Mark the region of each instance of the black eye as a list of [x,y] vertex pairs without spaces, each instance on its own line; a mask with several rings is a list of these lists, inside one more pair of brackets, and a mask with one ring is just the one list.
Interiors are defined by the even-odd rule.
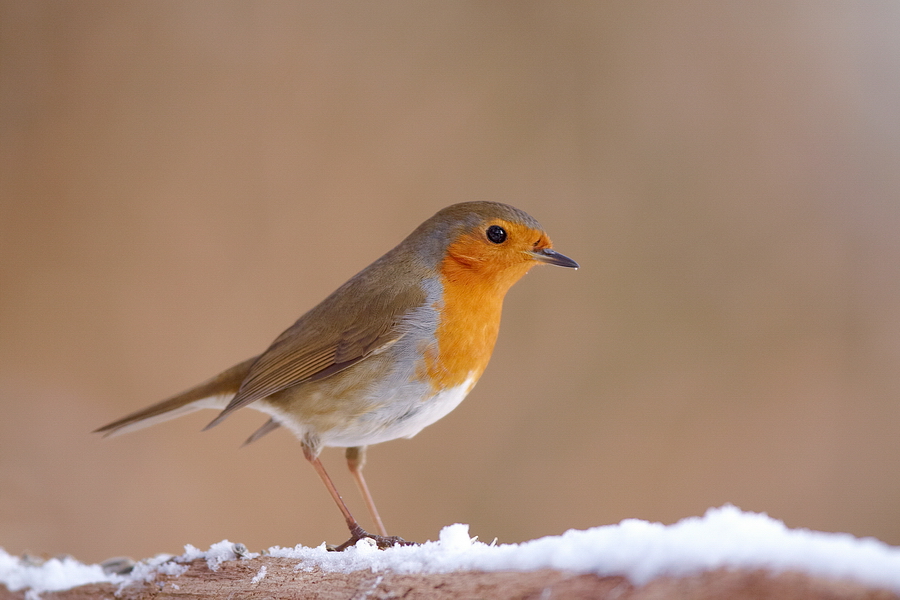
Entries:
[[507,233],[504,228],[496,225],[491,225],[486,231],[486,235],[490,241],[496,244],[500,244],[504,242],[507,238]]

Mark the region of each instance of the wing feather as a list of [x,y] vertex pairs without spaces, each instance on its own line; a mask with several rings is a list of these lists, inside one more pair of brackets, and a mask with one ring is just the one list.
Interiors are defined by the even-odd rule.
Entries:
[[267,351],[259,357],[242,383],[238,392],[228,405],[206,428],[214,426],[235,410],[285,389],[313,380],[323,379],[348,368],[394,343],[402,337],[401,325],[404,315],[424,302],[425,293],[420,284],[387,289],[367,302],[358,296],[354,298],[351,288],[338,296],[337,292],[324,302],[306,314],[274,341]]

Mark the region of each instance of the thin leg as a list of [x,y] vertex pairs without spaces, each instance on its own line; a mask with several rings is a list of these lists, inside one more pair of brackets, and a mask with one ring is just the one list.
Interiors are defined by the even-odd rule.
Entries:
[[347,448],[345,454],[350,472],[354,478],[378,532],[382,536],[387,536],[387,533],[366,483],[365,479],[362,472],[366,459],[366,446]]
[[319,458],[315,455],[304,445],[304,456],[312,465],[323,482],[344,517],[348,527],[353,534],[358,528],[361,532],[362,529],[351,514],[349,510],[325,469]]
[[387,548],[398,544],[403,545],[412,544],[400,538],[369,534],[356,522],[317,455],[307,445],[303,443],[304,455],[319,475],[345,519],[351,535],[350,539],[334,548],[337,552],[355,544],[359,539],[370,538],[374,540],[379,548]]

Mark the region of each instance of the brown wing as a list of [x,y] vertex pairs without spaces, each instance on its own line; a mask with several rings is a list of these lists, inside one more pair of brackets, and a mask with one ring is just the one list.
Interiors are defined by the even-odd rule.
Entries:
[[417,285],[388,289],[377,295],[356,293],[356,288],[371,289],[364,280],[353,279],[322,303],[306,314],[280,336],[254,363],[238,392],[228,405],[206,428],[216,425],[232,412],[250,403],[307,381],[321,379],[339,372],[366,358],[376,351],[396,342],[402,335],[399,327],[402,317],[413,308],[421,305],[425,298],[425,292]]

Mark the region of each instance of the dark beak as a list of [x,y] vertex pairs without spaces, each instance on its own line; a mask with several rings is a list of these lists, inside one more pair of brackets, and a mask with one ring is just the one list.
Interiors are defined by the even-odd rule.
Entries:
[[579,268],[578,263],[564,255],[548,248],[532,252],[533,256],[538,262],[563,267],[577,269]]

